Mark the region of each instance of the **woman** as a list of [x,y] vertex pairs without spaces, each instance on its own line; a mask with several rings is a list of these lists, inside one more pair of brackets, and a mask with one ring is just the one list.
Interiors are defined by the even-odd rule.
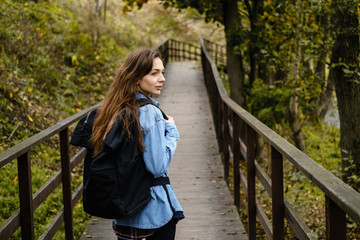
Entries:
[[[138,145],[143,154],[144,161],[147,169],[156,178],[168,176],[168,168],[175,150],[179,135],[173,118],[167,115],[167,121],[163,116],[161,110],[153,104],[160,105],[149,96],[160,94],[165,80],[163,73],[164,67],[159,52],[148,49],[139,49],[132,52],[127,58],[120,68],[118,73],[110,87],[102,105],[99,109],[97,115],[93,128],[91,141],[94,147],[93,155],[95,156],[103,150],[103,140],[118,117],[120,117],[128,134],[130,134],[129,127],[133,120],[137,126],[138,136]],[[163,186],[154,186],[150,188],[151,199],[147,206],[132,216],[114,220],[113,228],[115,233],[119,239],[143,239],[170,240],[175,238],[176,224],[180,219],[184,218],[183,211],[176,197],[173,188],[168,184]],[[138,103],[139,99],[146,99],[150,100],[154,103],[145,105],[139,107]]]

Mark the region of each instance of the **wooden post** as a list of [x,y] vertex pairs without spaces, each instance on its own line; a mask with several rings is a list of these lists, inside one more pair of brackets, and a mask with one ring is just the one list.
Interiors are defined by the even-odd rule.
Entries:
[[228,109],[227,105],[223,102],[222,103],[222,134],[221,132],[222,138],[222,149],[224,160],[224,177],[227,182],[229,181],[229,140],[228,135],[229,135],[228,116]]
[[325,194],[326,222],[326,235],[328,240],[331,240],[346,239],[346,213],[335,203],[326,195]]
[[65,232],[65,236],[66,240],[74,240],[73,229],[73,224],[72,201],[71,178],[70,156],[69,153],[69,135],[68,128],[66,128],[60,132],[60,144],[61,158],[62,176],[63,192],[64,212]]
[[[221,116],[221,107],[222,107],[219,101],[217,94],[217,89],[213,88],[212,87],[212,93],[214,93],[209,96],[212,96],[213,114],[213,118],[215,127],[215,131],[217,139],[217,141],[219,149],[221,149],[221,145],[220,141],[222,140],[220,133],[221,133],[220,129],[222,125],[221,126],[221,122],[222,118],[217,116]],[[214,81],[214,79],[212,79],[212,86],[213,87]]]
[[280,239],[278,240],[284,239],[284,208],[283,185],[283,157],[281,153],[276,150],[272,145],[271,148],[271,163],[272,175],[271,173],[272,181],[272,209],[273,235],[273,239]]
[[32,186],[31,167],[30,155],[28,151],[18,158],[18,174],[19,186],[20,208],[20,214],[21,234],[23,240],[31,240],[35,239],[34,230],[33,206]]
[[232,112],[233,120],[233,137],[232,141],[233,147],[233,173],[234,193],[234,203],[239,209],[240,205],[240,168],[239,164],[241,151],[240,150],[240,143],[239,139],[240,135],[240,117],[234,112]]
[[255,146],[256,134],[254,130],[247,123],[246,131],[247,161],[247,172],[248,194],[248,230],[249,240],[255,240],[256,238],[256,214],[255,181],[255,174],[256,176],[255,167]]

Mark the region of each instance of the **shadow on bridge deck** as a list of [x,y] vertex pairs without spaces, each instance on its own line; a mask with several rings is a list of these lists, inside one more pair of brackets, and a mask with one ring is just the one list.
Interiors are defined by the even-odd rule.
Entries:
[[[176,239],[222,239],[235,239],[240,240],[248,238],[240,220],[228,189],[223,177],[223,169],[217,145],[214,127],[207,95],[200,66],[196,63],[188,62],[169,62],[166,69],[166,81],[162,93],[157,99],[161,104],[162,109],[168,114],[174,117],[180,134],[180,140],[170,167],[170,177],[172,185],[183,208],[186,218],[178,223]],[[111,220],[93,218],[85,231],[88,237],[99,239],[115,239],[111,229]],[[88,238],[84,235],[81,239]]]

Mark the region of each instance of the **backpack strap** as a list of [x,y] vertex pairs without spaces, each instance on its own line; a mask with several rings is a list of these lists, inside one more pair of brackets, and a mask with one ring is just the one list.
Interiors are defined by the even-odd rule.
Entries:
[[174,214],[175,214],[176,211],[172,204],[168,190],[166,186],[166,184],[170,184],[170,182],[169,177],[160,177],[158,178],[154,178],[152,183],[151,186],[155,186],[160,185],[163,187],[166,193],[169,203]]
[[[154,178],[152,181],[151,186],[156,186],[161,185],[164,189],[166,193],[169,203],[174,214],[176,213],[175,209],[172,204],[168,190],[166,186],[166,184],[170,184],[170,182],[169,177],[160,177],[158,178]],[[141,98],[136,100],[139,103],[140,107],[148,104],[152,104],[153,105],[159,109],[163,115],[164,119],[168,120],[168,118],[167,116],[154,102],[147,98]]]
[[141,99],[137,99],[138,104],[139,102],[140,107],[143,106],[150,104],[158,108],[161,112],[164,118],[164,119],[168,120],[168,118],[166,114],[162,111],[160,107],[155,104],[154,102],[147,98],[139,98]]
[[170,182],[169,177],[157,177],[159,178],[154,178],[152,183],[151,186],[163,185],[170,184]]

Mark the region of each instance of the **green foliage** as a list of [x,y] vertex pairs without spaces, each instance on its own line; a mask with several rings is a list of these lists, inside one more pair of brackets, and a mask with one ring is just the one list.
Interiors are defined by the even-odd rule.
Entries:
[[[205,22],[218,22],[223,23],[223,12],[222,14],[223,6],[222,8],[223,2],[218,0],[216,1],[203,0],[199,1],[189,0],[183,0],[179,1],[171,0],[159,0],[165,8],[173,7],[179,9],[186,9],[191,8],[196,9],[199,13],[205,15]],[[125,4],[123,8],[124,11],[131,11],[134,7],[141,8],[144,4],[148,2],[148,0],[142,1],[144,0],[124,0]]]
[[283,87],[277,87],[273,85],[264,84],[262,80],[258,79],[254,82],[253,88],[251,90],[251,97],[248,101],[248,108],[250,112],[269,127],[274,128],[277,124],[281,124],[285,116],[289,102],[291,92],[290,89]]

